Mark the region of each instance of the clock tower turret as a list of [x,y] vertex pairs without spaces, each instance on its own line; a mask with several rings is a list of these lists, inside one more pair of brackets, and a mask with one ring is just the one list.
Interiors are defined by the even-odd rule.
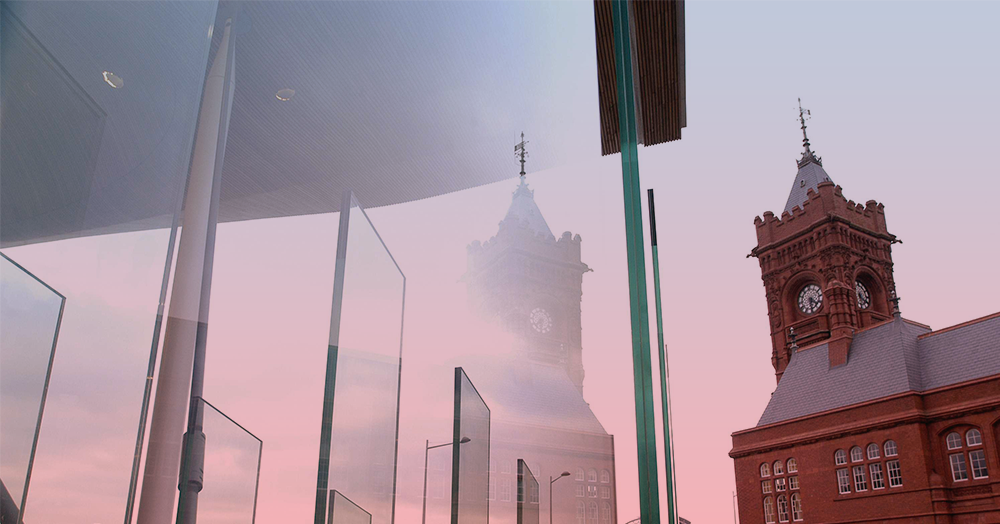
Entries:
[[553,234],[534,200],[534,195],[523,175],[512,197],[511,204],[495,236],[484,242],[475,241],[467,247],[467,271],[463,278],[467,285],[469,304],[476,312],[485,318],[499,322],[503,329],[512,334],[523,358],[563,369],[582,394],[583,382],[581,306],[583,275],[591,269],[581,261],[581,237],[566,231],[557,239]]
[[824,170],[821,158],[812,151],[806,133],[806,111],[800,107],[804,151],[797,163],[798,171],[783,212],[777,217],[769,211],[755,218],[757,245],[750,253],[759,260],[767,300],[772,342],[772,362],[778,382],[797,348],[827,340],[831,368],[848,362],[851,343],[857,330],[891,318],[894,310],[895,287],[890,246],[899,240],[887,231],[883,205],[871,199],[863,205],[846,199]]

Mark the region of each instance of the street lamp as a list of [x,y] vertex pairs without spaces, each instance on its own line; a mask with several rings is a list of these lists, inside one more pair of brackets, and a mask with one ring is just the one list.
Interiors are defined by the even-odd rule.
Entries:
[[[429,440],[425,440],[425,464],[424,469],[423,492],[422,524],[426,524],[427,477],[428,465],[428,453],[430,449],[448,446],[450,446],[455,442],[449,442],[432,446],[429,444]],[[458,444],[465,444],[472,440],[468,437],[462,437]]]
[[552,524],[553,516],[552,518],[553,512],[552,487],[552,484],[562,478],[570,475],[572,473],[565,471],[558,476],[554,478],[550,475],[549,496],[549,524]]

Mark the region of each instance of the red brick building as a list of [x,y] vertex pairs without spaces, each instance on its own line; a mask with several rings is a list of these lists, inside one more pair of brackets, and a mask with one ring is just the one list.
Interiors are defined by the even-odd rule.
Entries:
[[883,205],[871,200],[862,205],[846,199],[828,175],[807,141],[785,209],[779,218],[769,211],[755,219],[758,244],[751,254],[759,259],[767,300],[777,387],[756,427],[732,434],[740,523],[747,524],[791,522],[836,523],[1000,523],[1000,313],[939,330],[901,318],[895,293],[891,247],[897,239],[887,231]]

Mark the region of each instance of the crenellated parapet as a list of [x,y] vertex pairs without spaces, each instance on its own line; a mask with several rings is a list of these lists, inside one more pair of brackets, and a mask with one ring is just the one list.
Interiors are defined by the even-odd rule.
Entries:
[[807,200],[800,206],[795,206],[791,213],[783,211],[780,217],[776,217],[773,212],[768,211],[763,214],[763,220],[759,216],[753,221],[756,227],[758,244],[757,251],[767,250],[773,244],[784,241],[811,228],[819,222],[837,218],[855,228],[877,237],[882,237],[890,241],[896,238],[887,229],[883,204],[870,200],[863,205],[847,199],[843,196],[841,187],[827,181],[819,183],[816,190],[808,189]]

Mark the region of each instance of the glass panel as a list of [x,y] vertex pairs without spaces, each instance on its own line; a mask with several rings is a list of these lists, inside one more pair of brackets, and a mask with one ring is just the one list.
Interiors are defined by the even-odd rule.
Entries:
[[[485,524],[489,522],[490,438],[490,410],[463,369],[459,367],[455,369],[454,389],[454,421],[452,473],[452,524]],[[510,501],[509,492],[505,490],[506,496],[501,498]],[[508,481],[506,490],[509,490],[509,479],[503,479]]]
[[203,490],[198,494],[197,521],[204,524],[254,524],[259,471],[262,450],[262,441],[206,401],[201,400],[203,415],[203,431],[205,438]]
[[538,490],[538,483],[534,476],[526,464],[522,459],[518,459],[518,485],[517,524],[539,524],[539,505],[537,496]]
[[142,400],[150,369],[150,349],[159,343],[158,314],[165,294],[164,281],[172,238],[175,214],[184,188],[211,42],[209,35],[218,8],[215,1],[185,3],[4,1],[0,7],[2,61],[0,65],[0,163],[3,167],[0,197],[0,243],[5,253],[67,297],[59,338],[59,355],[52,368],[44,424],[38,438],[29,499],[24,508],[24,522],[121,522],[129,490]]
[[362,508],[335,490],[331,490],[329,501],[330,499],[329,524],[371,524],[372,516]]
[[[329,431],[328,484],[317,487],[324,495],[327,488],[336,490],[370,512],[375,523],[392,522],[394,507],[398,410],[404,289],[405,278],[354,195],[347,193],[345,199],[340,225],[329,346],[328,392],[324,410],[332,409],[332,419],[324,418],[324,431]],[[317,503],[318,520],[328,512]],[[321,454],[320,468],[324,468],[324,458]]]
[[3,498],[3,513],[17,515],[26,492],[47,392],[65,298],[4,254],[0,260],[0,375],[0,456],[0,479],[10,499]]

